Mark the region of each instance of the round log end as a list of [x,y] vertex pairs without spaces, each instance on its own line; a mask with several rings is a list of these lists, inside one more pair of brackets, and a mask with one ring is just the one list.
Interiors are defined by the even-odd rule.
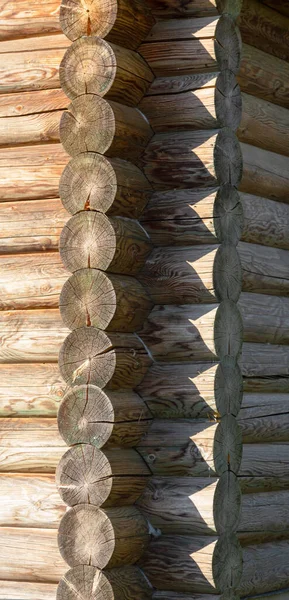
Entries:
[[240,354],[242,348],[243,334],[243,329],[242,318],[239,310],[234,302],[230,300],[225,300],[220,303],[215,317],[214,326],[214,342],[217,355],[222,361],[227,355],[237,359]]
[[215,52],[218,65],[221,71],[227,69],[231,71],[235,74],[239,71],[241,59],[242,43],[240,32],[233,17],[228,14],[223,14],[220,18],[217,24],[215,34]]
[[243,164],[241,147],[236,135],[229,127],[225,127],[219,131],[214,150],[214,166],[217,180],[220,185],[226,184],[230,184],[233,186],[238,187],[242,178]]
[[220,127],[228,127],[235,131],[237,130],[241,121],[242,113],[242,97],[240,88],[232,71],[226,69],[219,74],[216,82],[215,95],[215,106],[217,119]]
[[227,471],[219,478],[214,495],[213,508],[215,526],[218,534],[231,533],[237,531],[240,516],[241,504],[241,491],[237,476],[233,472]]
[[229,14],[229,15],[235,19],[238,17],[241,11],[242,5],[243,0],[216,0],[216,4],[219,12],[220,14],[225,13]]
[[67,153],[73,157],[85,152],[98,152],[102,154],[106,152],[112,144],[114,137],[116,124],[113,110],[108,102],[99,96],[92,94],[88,94],[77,97],[69,106],[68,110],[63,112],[60,123],[60,139],[63,146]]
[[235,187],[230,184],[224,184],[219,188],[214,205],[214,221],[216,234],[219,242],[224,242],[228,244],[237,245],[241,237],[244,223],[244,217],[242,204],[238,193]]
[[217,589],[220,593],[227,592],[238,589],[242,574],[242,550],[240,544],[236,535],[232,533],[220,536],[215,546],[214,551],[212,564],[214,581]]
[[217,368],[214,385],[214,389],[217,409],[221,416],[228,414],[238,415],[241,406],[243,390],[243,381],[240,369],[235,359],[227,355],[220,363]]
[[214,441],[214,447],[213,451],[214,459],[214,464],[216,472],[220,476],[227,471],[232,471],[236,476],[239,470],[242,458],[242,432],[234,416],[230,415],[225,415],[221,420],[216,430]]
[[241,264],[238,252],[234,245],[227,244],[221,244],[216,253],[213,268],[213,277],[215,293],[219,301],[228,299],[237,302],[241,293],[242,285],[242,271]]
[[63,32],[69,39],[73,41],[83,36],[95,35],[101,37],[105,37],[113,27],[117,16],[118,4],[117,0],[109,0],[104,3],[100,0],[62,0],[60,11],[60,24]]

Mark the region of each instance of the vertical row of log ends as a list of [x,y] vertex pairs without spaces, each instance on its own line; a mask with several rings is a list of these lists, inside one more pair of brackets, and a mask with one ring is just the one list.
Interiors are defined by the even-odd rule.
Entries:
[[[59,432],[69,448],[60,461],[56,474],[56,482],[60,495],[69,508],[60,522],[58,537],[60,553],[70,568],[58,585],[57,600],[130,600],[150,600],[152,588],[140,569],[133,565],[140,559],[152,535],[158,535],[134,504],[142,494],[151,472],[135,448],[152,422],[152,415],[143,400],[133,390],[142,380],[152,361],[143,343],[136,333],[142,326],[153,305],[148,293],[135,277],[143,266],[152,247],[148,236],[138,220],[151,195],[151,185],[137,164],[153,132],[146,118],[137,107],[155,77],[145,60],[135,51],[148,34],[155,20],[150,11],[141,0],[63,0],[60,11],[60,24],[65,35],[73,42],[63,57],[59,72],[61,87],[71,102],[60,121],[60,139],[65,150],[72,157],[62,173],[59,189],[60,199],[72,217],[63,228],[60,240],[60,253],[64,266],[72,274],[64,285],[60,297],[60,309],[63,321],[71,331],[61,347],[59,358],[60,371],[68,387],[58,413]],[[110,100],[103,99],[108,92]]]

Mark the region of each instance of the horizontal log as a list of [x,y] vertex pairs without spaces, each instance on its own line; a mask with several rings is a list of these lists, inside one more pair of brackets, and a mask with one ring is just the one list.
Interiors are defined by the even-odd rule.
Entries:
[[[156,591],[153,595],[153,600],[220,600],[221,596],[213,594],[192,594],[194,595],[179,592],[169,591]],[[252,599],[259,600],[287,600],[288,589],[284,590],[285,591],[269,592],[268,594],[264,594],[256,596],[251,596]]]
[[29,473],[42,474],[54,474],[57,466],[61,458],[65,451],[65,446],[49,447],[49,450],[46,446],[38,447],[27,447],[21,448],[18,444],[18,447],[9,447],[1,449],[0,464],[0,473],[21,473],[25,474]]
[[217,239],[222,240],[226,230],[231,240],[233,233],[240,235],[242,241],[282,248],[289,249],[289,230],[287,225],[289,218],[289,206],[284,203],[240,192],[239,197],[233,194],[226,203],[227,196],[223,196],[225,190],[221,190],[217,196],[217,188],[208,188],[207,190],[199,189],[178,190],[162,192],[155,192],[144,211],[141,220],[153,243],[158,246],[175,245],[192,245],[200,243],[208,244],[216,242]]
[[40,598],[43,600],[55,600],[56,596],[57,589],[57,585],[53,583],[41,583],[18,581],[0,580],[0,600],[19,600],[20,596],[22,600],[37,600]]
[[220,18],[218,15],[214,16],[200,17],[198,14],[198,18],[174,19],[160,20],[155,23],[151,29],[144,42],[154,42],[169,41],[185,39],[195,39],[214,38],[216,27]]
[[13,473],[0,474],[0,498],[1,502],[0,521],[1,526],[12,527],[36,527],[45,529],[50,528],[57,528],[62,517],[67,509],[60,497],[56,487],[54,475],[40,475],[26,474],[20,475]]
[[19,253],[58,250],[59,238],[62,229],[68,219],[69,215],[59,200],[51,198],[46,200],[33,200],[17,202],[2,202],[0,209],[0,248],[1,254],[8,253]]
[[[142,558],[141,563],[145,573],[155,587],[164,590],[170,590],[174,589],[179,592],[196,593],[214,593],[215,589],[212,572],[212,557],[217,539],[213,537],[163,536],[151,542],[149,549]],[[288,561],[289,545],[287,540],[264,544],[248,546],[243,549],[243,572],[239,588],[240,595],[244,596],[276,591],[286,588],[288,579]],[[277,571],[274,558],[277,554],[279,558]]]
[[16,4],[12,1],[6,3],[1,6],[0,15],[0,34],[1,40],[6,40],[16,38],[28,37],[34,35],[55,33],[60,31],[59,18],[59,3],[55,0],[49,0],[49,2],[42,0],[38,1],[34,0],[30,1],[24,0],[20,0]]
[[147,483],[150,472],[142,459],[134,449],[125,449],[119,448],[101,451],[93,445],[87,444],[79,444],[68,449],[61,459],[56,471],[56,485],[63,502],[69,506],[75,506],[87,504],[91,506],[131,506],[139,498]]
[[237,132],[239,140],[275,153],[283,154],[288,156],[289,126],[289,113],[288,109],[259,98],[242,93],[242,119]]
[[105,570],[100,572],[94,567],[81,565],[69,570],[61,580],[58,589],[58,594],[57,599],[64,600],[71,597],[71,593],[76,593],[80,598],[82,594],[84,587],[91,596],[101,596],[105,593],[107,600],[112,600],[117,597],[120,600],[134,600],[136,597],[139,600],[151,600],[152,596],[152,587],[147,579],[138,567],[128,566]]
[[55,143],[59,142],[59,128],[62,111],[54,111],[52,112],[36,113],[32,115],[28,115],[13,117],[4,117],[0,118],[0,147],[15,146],[30,144],[42,144]]
[[188,74],[185,77],[180,75],[163,77],[156,77],[152,83],[147,93],[147,97],[152,96],[171,94],[176,94],[180,92],[196,91],[202,89],[215,88],[217,79],[219,72],[208,73]]
[[167,41],[144,43],[140,46],[139,51],[142,57],[147,61],[155,76],[159,76],[185,74],[205,72],[213,72],[218,70],[213,39],[205,38],[201,40],[195,39],[168,42]]
[[0,293],[1,297],[0,306],[2,310],[6,309],[11,310],[17,309],[38,308],[58,308],[59,296],[62,287],[69,275],[65,269],[58,253],[38,253],[27,255],[23,254],[19,254],[15,262],[15,255],[6,255],[1,257]]
[[245,192],[270,198],[276,200],[286,202],[288,201],[288,181],[287,177],[288,161],[288,157],[243,143],[241,143],[243,162],[243,175],[239,189]]
[[0,418],[0,433],[1,445],[3,449],[8,448],[46,448],[65,447],[65,444],[58,430],[57,423],[57,419],[53,418],[30,418]]
[[[47,529],[15,527],[0,527],[0,577],[6,580],[57,583],[67,568],[67,566],[61,557],[58,549],[57,540],[57,529]],[[6,552],[8,547],[14,550],[10,552]]]
[[0,94],[0,117],[12,117],[37,114],[43,111],[44,105],[46,112],[59,110],[67,108],[69,101],[64,92],[60,89],[50,89],[46,90],[36,90],[25,92],[6,94]]
[[157,16],[164,17],[174,17],[183,16],[192,17],[215,16],[223,12],[228,13],[235,17],[239,15],[241,8],[241,4],[240,0],[199,0],[196,2],[193,0],[190,1],[184,6],[181,1],[172,2],[172,0],[168,0],[164,3],[159,1],[156,4],[155,0],[151,0],[147,3],[151,8],[152,12]]
[[149,525],[138,509],[134,507],[126,507],[105,509],[100,509],[88,504],[82,504],[69,510],[63,517],[59,527],[58,538],[60,553],[71,568],[80,565],[94,566],[101,569],[105,567],[112,568],[136,563],[148,544],[150,538]]
[[11,364],[0,364],[0,417],[56,417],[59,404],[65,392],[66,385],[61,377],[57,363],[25,363]]
[[256,0],[243,0],[242,9],[239,18],[238,23],[241,31],[243,43],[250,44],[270,54],[272,54],[284,60],[289,60],[288,44],[289,40],[288,34],[289,24],[289,19],[284,15],[279,14],[276,9],[276,3],[272,6],[275,10],[272,10],[265,4]]
[[261,0],[264,4],[273,8],[282,14],[286,16],[289,16],[289,8],[287,4],[286,0]]
[[23,147],[13,147],[0,150],[0,181],[2,192],[1,201],[28,200],[47,198],[58,198],[59,194],[58,189],[60,176],[64,167],[68,162],[69,158],[60,144],[47,144],[26,147],[23,153]]

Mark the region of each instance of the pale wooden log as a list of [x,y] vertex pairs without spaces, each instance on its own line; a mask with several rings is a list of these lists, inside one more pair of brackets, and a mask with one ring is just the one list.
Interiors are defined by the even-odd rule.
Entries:
[[136,53],[119,46],[111,45],[100,38],[92,37],[81,37],[70,46],[64,56],[59,68],[60,85],[68,97],[72,100],[81,95],[90,93],[102,96],[107,95],[111,99],[132,106],[136,106],[144,95],[153,79],[153,75],[145,61]]
[[91,600],[100,600],[104,597],[108,600],[113,600],[116,598],[119,600],[149,600],[152,598],[152,587],[147,579],[138,567],[129,566],[110,569],[100,572],[95,567],[82,565],[74,568],[67,572],[60,581],[57,593],[57,600],[75,600],[76,596],[79,600],[85,600],[88,592]]
[[57,362],[59,350],[69,332],[68,328],[64,326],[58,309],[50,310],[19,310],[9,312],[3,311],[0,312],[0,335],[2,340],[2,344],[0,350],[0,359],[2,363],[39,362]]
[[23,600],[39,600],[40,597],[43,600],[55,600],[56,596],[57,589],[57,585],[52,583],[41,583],[18,581],[0,580],[0,600],[19,600],[20,597]]
[[250,44],[270,54],[272,54],[284,60],[289,60],[288,44],[289,40],[288,32],[289,28],[289,12],[287,17],[276,12],[276,2],[272,6],[275,10],[272,10],[261,2],[254,0],[243,0],[242,9],[238,23],[241,30],[243,43]]
[[0,174],[1,196],[2,201],[22,200],[48,198],[57,198],[59,195],[58,191],[59,179],[64,167],[68,162],[69,158],[60,144],[45,144],[26,147],[24,153],[22,147],[13,147],[0,150]]
[[24,144],[40,144],[55,143],[59,142],[59,127],[62,111],[54,111],[50,113],[48,112],[22,116],[12,117],[4,117],[0,118],[0,147],[10,146]]
[[86,504],[98,507],[103,506],[130,506],[139,498],[147,483],[150,472],[142,459],[134,449],[119,449],[100,451],[94,446],[87,444],[78,444],[67,451],[62,458],[56,470],[56,483],[58,491],[64,502],[69,506],[74,506]]
[[19,254],[15,262],[15,255],[6,255],[1,257],[0,295],[1,294],[0,306],[2,310],[9,310],[33,308],[58,308],[59,296],[62,287],[69,275],[65,269],[58,253],[36,253],[31,255]]
[[[51,529],[25,528],[13,527],[0,527],[0,578],[9,580],[38,582],[57,583],[65,571],[67,567],[59,552],[57,544],[57,529]],[[11,548],[11,552],[7,552],[7,547]]]
[[67,222],[69,215],[59,200],[51,198],[46,200],[33,200],[18,202],[5,202],[0,204],[0,248],[1,254],[8,253],[10,254],[14,253],[37,252],[58,249],[59,239],[60,234],[63,227]]
[[131,163],[120,159],[109,159],[95,153],[86,152],[70,160],[61,176],[59,190],[60,196],[64,206],[72,215],[82,210],[95,210],[113,215],[137,218],[142,212],[151,194],[151,186],[141,170]]
[[62,231],[59,244],[60,255],[65,267],[72,273],[80,269],[89,268],[106,270],[116,273],[135,275],[142,268],[152,248],[148,235],[143,228],[137,221],[119,217],[109,217],[95,211],[81,211],[70,219]]
[[154,22],[150,12],[145,5],[137,0],[130,2],[126,0],[110,0],[104,7],[99,0],[89,0],[84,4],[79,0],[75,1],[69,0],[68,2],[63,0],[61,4],[60,13],[60,24],[63,31],[68,38],[73,41],[85,35],[95,35],[99,37],[105,37],[110,41],[129,48],[137,48],[141,42],[146,36]]
[[47,448],[46,446],[38,447],[11,447],[1,449],[0,462],[0,473],[19,473],[54,474],[57,466],[61,458],[65,451],[65,445]]
[[78,270],[67,280],[62,289],[59,300],[61,316],[64,324],[72,330],[85,325],[90,325],[104,329],[121,332],[123,331],[134,332],[141,328],[152,307],[152,303],[147,293],[141,284],[133,277],[114,275],[110,275],[95,269],[88,268]]
[[239,0],[191,0],[184,5],[181,1],[176,2],[171,0],[166,0],[166,3],[158,1],[156,4],[155,0],[149,0],[148,4],[151,8],[153,14],[162,18],[164,17],[176,17],[180,16],[193,17],[200,17],[215,16],[223,13],[229,13],[235,18],[239,15],[242,2]]
[[150,537],[149,525],[138,509],[131,507],[100,509],[88,504],[84,504],[72,508],[64,515],[59,527],[58,540],[60,553],[71,568],[82,564],[99,568],[109,567],[117,567],[136,563],[148,544]]
[[69,105],[68,110],[63,113],[60,123],[60,139],[67,153],[74,157],[83,152],[91,151],[127,159],[134,161],[139,159],[153,133],[148,121],[138,109],[126,106],[112,101],[108,102],[104,99],[93,94],[87,94],[78,97]]
[[109,389],[133,388],[140,383],[151,363],[151,359],[144,345],[138,336],[131,334],[106,333],[93,327],[82,327],[70,333],[60,349],[59,362],[60,371],[65,381],[71,385],[92,384],[102,388],[107,385]]
[[220,73],[218,72],[211,72],[213,73],[192,74],[188,74],[185,76],[161,77],[155,78],[150,87],[147,94],[149,96],[155,95],[176,94],[180,92],[196,91],[202,89],[214,88],[216,84],[216,80]]
[[[175,590],[179,592],[194,593],[213,593],[216,589],[213,578],[212,557],[216,543],[216,538],[212,537],[176,536],[164,536],[151,542],[150,548],[140,560],[145,573],[149,578],[152,584],[163,590]],[[286,588],[288,579],[288,557],[289,549],[288,540],[249,546],[243,548],[243,572],[238,591],[241,596],[265,593]],[[277,555],[278,559],[278,570],[274,559]],[[188,600],[195,597],[189,595]]]
[[0,364],[0,417],[56,417],[59,404],[65,392],[66,386],[60,375],[57,363],[22,363],[18,364]]
[[59,10],[59,3],[55,0],[50,0],[47,2],[43,0],[38,1],[34,0],[28,2],[27,0],[18,0],[16,5],[14,0],[1,4],[0,15],[0,40],[20,38],[27,36],[39,35],[55,33],[60,31],[59,18],[58,14]]
[[47,112],[57,110],[66,109],[70,102],[64,92],[60,89],[49,89],[45,90],[34,90],[30,92],[25,92],[6,94],[0,94],[0,117],[8,117],[30,115],[32,115],[43,112],[43,106]]
[[61,447],[65,448],[65,444],[58,430],[56,418],[11,418],[0,418],[0,433],[1,445],[3,449],[8,448],[20,448],[24,449],[29,448],[35,448],[39,449],[44,448],[52,448]]
[[153,243],[158,246],[175,245],[192,245],[200,243],[208,244],[217,241],[235,241],[241,238],[243,241],[282,248],[289,249],[289,208],[287,204],[251,194],[242,193],[238,194],[231,186],[221,186],[219,191],[215,188],[202,189],[174,190],[163,192],[155,192],[144,211],[141,220]]
[[65,50],[70,44],[64,35],[60,34],[52,36],[33,37],[17,41],[17,50],[15,50],[15,40],[0,42],[1,67],[0,70],[0,83],[1,93],[17,92],[44,89],[52,89],[56,87],[60,87],[59,80],[59,66],[64,54]]
[[127,447],[134,446],[141,440],[151,424],[152,415],[146,405],[137,394],[131,391],[123,392],[104,392],[95,386],[91,385],[73,387],[65,396],[59,408],[58,415],[59,431],[67,445],[84,444],[90,443],[98,447],[105,445],[123,446]]
[[144,170],[146,175],[156,188],[170,187],[208,187],[218,184],[229,183],[238,187],[242,177],[242,157],[240,145],[234,133],[228,127],[221,130],[190,131],[156,134],[149,143],[144,153]]
[[0,475],[0,498],[1,502],[0,521],[1,526],[20,527],[57,528],[61,518],[67,509],[60,497],[56,487],[54,475],[42,475],[6,473]]
[[268,101],[289,108],[288,93],[288,82],[289,66],[287,62],[251,46],[243,43],[242,52],[242,58],[238,74],[237,79],[243,92],[253,95]]

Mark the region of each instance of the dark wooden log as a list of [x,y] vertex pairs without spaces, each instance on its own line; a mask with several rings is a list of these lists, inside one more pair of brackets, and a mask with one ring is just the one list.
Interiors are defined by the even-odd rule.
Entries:
[[41,449],[46,447],[49,454],[49,448],[64,448],[65,446],[64,442],[59,433],[57,426],[57,420],[54,418],[43,418],[35,419],[27,417],[29,418],[0,418],[0,431],[1,445],[3,449],[8,448],[20,448],[24,449],[29,448],[36,448]]
[[112,333],[108,335],[93,327],[82,327],[72,332],[66,339],[60,350],[59,361],[60,372],[67,383],[71,385],[91,384],[104,388],[107,384],[110,389],[132,388],[139,384],[151,363],[151,360],[140,338],[132,334],[124,334]]
[[276,10],[278,7],[274,1],[271,5],[275,10],[272,10],[263,3],[256,0],[243,0],[242,9],[238,22],[241,30],[243,42],[256,47],[270,54],[272,54],[284,60],[289,60],[288,44],[289,40],[288,34],[289,24],[289,11],[287,16],[279,14]]
[[243,43],[242,52],[242,58],[237,78],[241,88],[245,92],[271,102],[289,108],[288,93],[288,82],[289,66],[287,62],[251,46]]
[[104,6],[99,0],[90,0],[85,5],[79,0],[75,1],[69,0],[68,2],[63,0],[60,9],[60,24],[63,31],[68,38],[73,41],[85,35],[95,35],[99,37],[105,37],[110,41],[122,46],[135,49],[147,35],[154,21],[148,9],[143,3],[136,0],[129,2],[126,0],[112,0]]
[[289,128],[289,122],[288,109],[259,98],[243,93],[242,96],[242,119],[237,133],[240,141],[245,142],[272,152],[288,156]]
[[82,565],[70,570],[64,575],[59,584],[57,592],[57,600],[74,600],[76,596],[81,600],[85,600],[86,593],[88,592],[91,600],[100,600],[104,597],[108,600],[114,600],[115,597],[121,600],[135,600],[136,597],[139,600],[150,600],[152,597],[152,588],[147,579],[138,567],[128,566],[121,568],[110,569],[100,572],[95,567]]
[[264,4],[273,8],[282,14],[286,16],[289,16],[289,8],[287,5],[287,4],[286,0],[261,0],[263,4]]
[[71,273],[80,269],[89,268],[107,270],[115,273],[130,274],[135,274],[140,270],[151,251],[151,246],[149,238],[142,226],[136,221],[119,217],[110,217],[95,211],[81,211],[70,219],[62,231],[59,245],[60,255],[65,266]]
[[152,415],[146,405],[137,394],[131,391],[125,392],[105,392],[92,385],[82,385],[71,389],[65,396],[59,408],[58,419],[59,431],[67,445],[84,444],[92,444],[99,448],[105,445],[126,446],[126,447],[135,446],[146,432],[151,424]]
[[59,110],[67,108],[69,101],[67,97],[61,89],[49,89],[45,90],[34,90],[30,92],[17,92],[9,94],[5,93],[0,95],[0,116],[4,117],[21,116],[41,113],[44,105],[47,111]]
[[53,583],[21,582],[17,581],[1,580],[0,585],[0,600],[18,600],[20,594],[23,600],[38,600],[39,596],[43,600],[55,600],[57,589],[57,585]]
[[126,217],[137,218],[142,212],[151,194],[151,186],[140,169],[128,162],[120,159],[108,159],[96,153],[86,152],[74,158],[69,162],[61,175],[59,193],[64,206],[72,215],[82,210],[95,210],[113,215],[121,215]]
[[138,509],[131,507],[100,509],[88,504],[72,507],[63,517],[59,527],[58,540],[61,555],[71,567],[82,565],[92,566],[100,568],[109,567],[117,567],[136,563],[148,544],[150,538],[149,525]]
[[65,283],[61,292],[59,301],[61,314],[64,324],[72,330],[86,325],[90,325],[104,329],[121,332],[135,332],[141,328],[152,307],[152,303],[147,293],[143,287],[134,277],[114,275],[110,275],[92,268],[77,270]]
[[138,499],[145,487],[150,473],[144,462],[134,449],[125,450],[119,448],[102,452],[96,447],[86,443],[73,446],[63,455],[56,471],[56,482],[57,488],[64,502],[69,506],[74,506],[86,504],[98,507],[103,506],[130,506]]
[[239,15],[241,8],[241,0],[191,0],[185,4],[180,1],[176,2],[172,2],[172,0],[166,0],[165,3],[158,1],[156,4],[155,0],[149,0],[149,5],[154,15],[162,17],[169,17],[188,16],[199,17],[216,16],[223,13],[228,13],[235,17]]

